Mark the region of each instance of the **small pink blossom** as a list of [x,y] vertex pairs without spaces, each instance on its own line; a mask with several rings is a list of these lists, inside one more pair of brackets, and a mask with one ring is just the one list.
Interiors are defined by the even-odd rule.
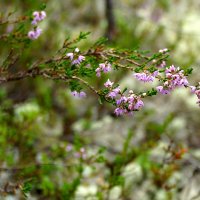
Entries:
[[[85,56],[74,54],[76,53],[69,52],[71,53],[67,53],[66,56],[70,58],[69,59],[72,61],[72,65],[80,65],[81,62],[85,60]],[[77,48],[73,51],[77,53],[79,52],[79,49]]]
[[96,76],[99,77],[101,76],[101,72],[108,73],[110,70],[111,72],[111,64],[109,63],[105,64],[107,63],[100,63],[98,68],[94,71],[96,71]]
[[170,92],[170,90],[168,89],[164,89],[164,87],[162,86],[158,86],[157,85],[156,90],[162,94],[169,94]]
[[119,87],[115,88],[108,93],[108,97],[112,98],[112,99],[116,98],[116,97],[121,91]]
[[72,151],[73,147],[71,144],[70,144],[66,146],[66,151],[68,152]]
[[189,88],[190,88],[192,93],[194,94],[196,90],[196,87],[194,86],[189,86]]
[[166,63],[167,62],[163,61],[156,67],[161,68],[162,68],[166,67]]
[[28,35],[29,39],[34,40],[38,38],[41,34],[42,30],[38,27],[34,30],[32,30],[28,32]]
[[195,91],[195,93],[198,99],[197,103],[200,107],[200,89],[199,89]]
[[85,92],[81,91],[82,92],[72,91],[71,93],[74,97],[81,98],[85,98],[87,96]]
[[75,64],[79,65],[80,65],[80,64],[84,59],[85,61],[85,57],[81,55],[79,56],[78,57],[78,58],[73,60],[72,63],[72,65],[77,65]]
[[165,53],[169,50],[166,48],[162,49],[161,50],[160,48],[159,53]]
[[96,72],[96,76],[99,77],[101,76],[101,70],[102,69],[98,68],[94,71]]
[[69,60],[73,60],[74,54],[72,53],[68,53],[65,55],[71,59]]
[[121,108],[117,107],[114,111],[114,114],[115,112],[116,116],[120,116],[126,113],[127,113],[126,109]]
[[79,93],[79,97],[81,98],[85,98],[86,97],[86,93],[82,91]]
[[127,101],[127,97],[123,96],[122,96],[120,99],[116,100],[116,104],[119,105],[123,103],[126,103]]
[[46,12],[44,11],[38,12],[40,11],[34,11],[33,14],[34,18],[32,22],[32,25],[37,25],[37,23],[43,20],[44,20],[44,19],[46,16]]
[[138,110],[144,106],[144,104],[142,100],[140,99],[138,99],[134,106],[134,109]]
[[144,82],[153,82],[155,78],[158,74],[158,71],[152,72],[154,73],[150,73],[146,71],[145,72],[139,73],[135,73],[133,76],[137,79]]
[[106,83],[104,83],[104,86],[108,88],[111,87],[113,87],[111,86],[115,83],[113,82],[112,82],[108,79]]

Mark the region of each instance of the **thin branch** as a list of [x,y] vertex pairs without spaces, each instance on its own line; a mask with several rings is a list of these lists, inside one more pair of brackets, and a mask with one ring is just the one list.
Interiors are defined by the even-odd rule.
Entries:
[[121,60],[126,60],[128,62],[137,66],[141,66],[141,64],[136,62],[137,61],[134,61],[130,59],[125,58],[118,55],[112,53],[106,52],[105,54],[109,56],[111,56],[117,58]]
[[72,76],[72,80],[73,79],[77,80],[84,84],[89,88],[95,93],[98,95],[99,95],[98,91],[96,90],[94,90],[96,89],[92,86],[86,81],[76,76]]
[[114,63],[115,65],[121,68],[124,68],[129,70],[133,70],[133,67],[124,66],[124,65],[118,63]]

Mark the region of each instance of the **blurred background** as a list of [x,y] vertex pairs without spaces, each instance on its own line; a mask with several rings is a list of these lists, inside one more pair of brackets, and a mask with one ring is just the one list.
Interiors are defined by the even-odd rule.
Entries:
[[[100,105],[95,95],[85,88],[87,99],[74,99],[65,83],[57,82],[35,78],[5,84],[0,87],[0,190],[0,199],[79,199],[166,200],[200,200],[200,111],[196,103],[197,98],[185,89],[178,89],[169,96],[158,96],[145,99],[145,108],[131,116],[115,117],[113,113],[114,108],[108,104]],[[11,70],[25,69],[37,60],[52,57],[62,45],[66,37],[74,38],[82,31],[91,33],[88,38],[79,44],[78,48],[83,52],[100,37],[104,36],[108,38],[107,46],[118,48],[124,48],[148,50],[154,53],[161,49],[166,48],[170,49],[170,57],[168,61],[168,65],[174,64],[183,68],[193,67],[193,74],[188,78],[191,85],[199,81],[200,65],[200,2],[196,0],[63,0],[56,1],[52,0],[45,1],[33,0],[13,0],[8,1],[0,0],[0,9],[1,19],[11,12],[10,21],[19,16],[28,15],[34,11],[46,9],[47,17],[41,24],[43,31],[41,37],[31,43],[28,48],[20,46],[16,47],[14,43],[0,40],[0,63],[2,64],[12,48],[18,59],[13,65]],[[112,183],[109,178],[112,171],[112,165],[116,164],[116,157],[123,151],[126,140],[128,142],[130,151],[135,153],[131,158],[120,167],[120,171],[116,176],[124,180]],[[116,73],[112,80],[117,80],[123,86],[138,91],[152,88],[152,84],[143,84],[133,78],[131,73]],[[164,165],[156,171],[154,163],[160,163],[167,157],[166,150],[170,146],[174,149],[188,149],[184,157],[171,165],[163,173]],[[78,159],[83,153],[88,157],[99,153],[99,149],[104,149],[100,152],[108,161],[91,164],[87,159],[77,164]],[[0,27],[0,35],[18,30],[17,24],[7,24]],[[24,197],[20,192],[13,192],[13,188],[21,184],[28,190],[28,197]],[[81,178],[72,168],[76,164],[82,167]],[[103,80],[93,80],[95,86],[103,85]],[[55,163],[50,166],[41,167],[41,163]],[[102,195],[107,191],[107,196]],[[32,187],[28,188],[30,182]]]

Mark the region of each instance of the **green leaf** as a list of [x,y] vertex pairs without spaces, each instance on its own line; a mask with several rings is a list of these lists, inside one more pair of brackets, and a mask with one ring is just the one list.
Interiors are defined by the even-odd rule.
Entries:
[[153,89],[147,92],[147,96],[153,96],[157,94],[157,90],[153,88],[151,88]]
[[40,5],[40,10],[42,10],[46,9],[46,4],[44,3]]
[[87,37],[91,32],[80,32],[78,39],[79,41],[83,39],[86,39]]
[[108,41],[108,39],[104,37],[100,37],[94,44],[93,46],[100,46],[104,44]]
[[192,74],[193,68],[189,68],[185,70],[185,74],[183,75],[188,76],[190,74]]

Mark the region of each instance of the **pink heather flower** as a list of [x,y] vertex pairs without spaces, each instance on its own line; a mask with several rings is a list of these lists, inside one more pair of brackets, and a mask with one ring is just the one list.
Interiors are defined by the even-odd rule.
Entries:
[[85,98],[86,97],[86,93],[82,91],[79,93],[79,97],[81,98]]
[[85,57],[81,55],[79,55],[78,58],[79,63],[80,63],[85,60]]
[[122,103],[126,103],[127,101],[127,97],[123,96],[119,99],[117,101],[116,99],[116,104],[119,105]]
[[103,70],[105,67],[106,66],[105,63],[100,63],[99,66],[99,68]]
[[[75,64],[80,65],[81,62],[85,60],[85,56],[80,55],[79,54],[77,59],[74,59],[75,56],[74,53],[70,52],[71,53],[67,53],[66,56],[70,58],[69,59],[72,61],[72,65],[77,65]],[[80,51],[79,50],[77,47],[75,50],[76,53]]]
[[144,82],[153,82],[158,73],[158,71],[156,71],[151,74],[147,72],[137,73],[136,72],[133,76],[137,79]]
[[38,38],[40,35],[42,31],[42,28],[41,30],[38,26],[35,30],[36,37]]
[[73,146],[70,144],[66,146],[66,151],[69,152],[73,149]]
[[200,89],[199,89],[195,91],[195,93],[198,99],[197,103],[200,107]]
[[166,66],[166,62],[164,61],[163,61],[156,67],[160,68],[164,68]]
[[[173,64],[171,67],[170,65],[170,67],[166,69],[165,73],[167,74],[168,73],[173,73],[177,71],[177,70]],[[179,68],[178,69],[179,71]]]
[[143,101],[140,99],[138,99],[134,106],[134,109],[138,110],[139,109],[143,107],[144,105]]
[[94,71],[96,72],[96,76],[99,77],[101,76],[101,70],[102,69],[98,68]]
[[35,36],[35,32],[33,31],[29,31],[28,33],[28,37],[33,40],[36,39]]
[[132,90],[128,97],[127,97],[123,95],[118,99],[117,98],[116,103],[117,107],[114,112],[117,116],[120,116],[124,114],[133,114],[133,111],[136,111],[141,109],[144,105],[143,101],[142,101],[140,96],[137,96],[132,93]]
[[169,94],[170,92],[171,91],[177,87],[184,86],[188,86],[188,81],[185,75],[184,76],[184,71],[182,70],[178,67],[177,68],[173,65],[168,68],[167,67],[165,71],[166,79],[168,79],[164,82],[163,86],[159,86],[156,88],[158,92],[160,92],[162,94]]
[[115,88],[109,92],[107,96],[113,99],[117,96],[120,92],[121,91],[119,87],[118,87],[116,88]]
[[65,55],[71,59],[69,60],[73,60],[74,54],[72,53],[68,53]]
[[87,158],[86,152],[84,148],[81,148],[79,151],[74,153],[74,155],[76,158],[80,158],[85,159]]
[[194,86],[189,86],[189,88],[190,88],[192,93],[194,94],[196,90],[196,87]]
[[162,49],[161,50],[160,48],[159,53],[165,53],[169,50],[166,48]]
[[110,71],[111,71],[111,64],[109,62],[106,66],[105,63],[103,66],[102,64],[102,69],[104,73],[106,73]]
[[164,89],[164,87],[162,86],[158,86],[157,85],[156,90],[162,94],[169,94],[170,92],[170,90],[168,89]]
[[96,71],[96,76],[99,77],[101,76],[101,72],[108,73],[110,70],[111,72],[111,64],[110,63],[106,64],[104,63],[100,63],[98,68],[94,71]]
[[28,32],[28,35],[29,39],[33,40],[37,39],[40,35],[42,31],[38,26],[36,29]]
[[164,87],[162,86],[158,86],[157,85],[156,90],[162,94],[170,94],[170,89],[164,89]]
[[77,91],[74,91],[70,93],[75,97],[79,97],[79,93]]
[[104,86],[108,88],[111,87],[113,87],[111,86],[115,83],[113,82],[112,82],[108,79],[106,83],[104,83]]
[[128,112],[126,111],[128,110],[121,108],[117,107],[114,111],[114,114],[115,112],[116,116],[120,116]]
[[131,103],[128,105],[128,109],[131,111],[135,110],[134,109],[134,105],[135,104]]
[[86,97],[86,93],[82,91],[80,93],[76,91],[74,91],[70,93],[75,97],[80,98],[85,98]]
[[41,11],[40,16],[42,21],[46,16],[46,12],[45,11]]
[[33,14],[34,18],[39,18],[39,12],[38,11],[34,11]]
[[34,20],[33,18],[32,25],[37,25],[37,23],[43,20],[44,20],[44,19],[46,16],[46,12],[44,11],[38,12],[40,11],[35,11],[34,13],[33,11]]
[[108,97],[109,97],[113,99],[117,96],[117,93],[113,91],[111,91],[110,93],[109,91]]
[[166,76],[169,80],[171,88],[173,89],[178,86],[186,86],[188,85],[188,81],[183,72],[184,71],[179,69],[181,68],[177,67],[176,69],[174,65],[173,65],[171,66],[165,70]]
[[128,97],[127,100],[129,104],[132,104],[133,103],[135,99],[133,95],[132,95]]
[[112,90],[112,91],[116,93],[117,94],[119,94],[121,91],[119,87],[117,87]]

